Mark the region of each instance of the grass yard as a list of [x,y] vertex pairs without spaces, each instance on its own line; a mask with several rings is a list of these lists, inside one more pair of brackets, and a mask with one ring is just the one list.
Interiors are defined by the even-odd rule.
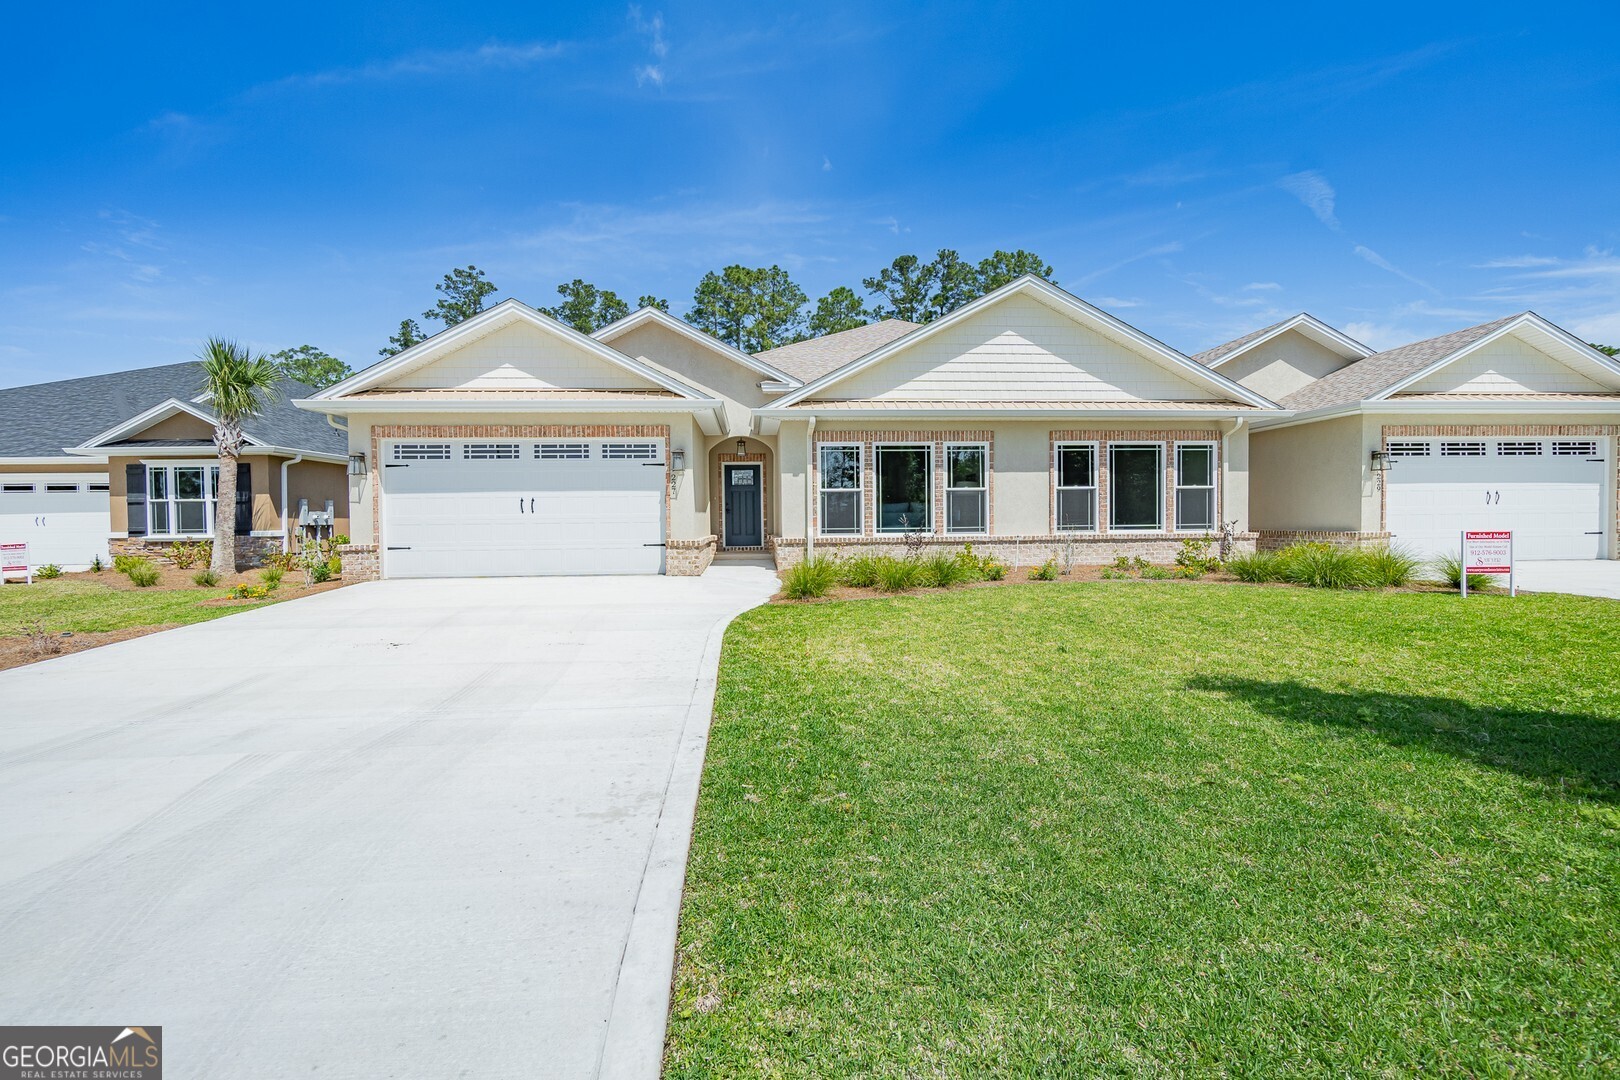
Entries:
[[689,870],[666,1062],[670,1076],[782,1076],[1564,1074],[1620,1070],[1620,603],[1576,597],[1356,593],[1201,584],[1101,583],[972,590],[888,600],[764,607],[742,616],[729,631]]

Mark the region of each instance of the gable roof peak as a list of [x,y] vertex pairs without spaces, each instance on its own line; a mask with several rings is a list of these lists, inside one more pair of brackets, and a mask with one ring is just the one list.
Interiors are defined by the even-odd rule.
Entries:
[[1373,354],[1374,350],[1308,312],[1302,311],[1294,315],[1230,341],[1192,355],[1193,359],[1208,367],[1217,367],[1288,331],[1296,331],[1353,363]]

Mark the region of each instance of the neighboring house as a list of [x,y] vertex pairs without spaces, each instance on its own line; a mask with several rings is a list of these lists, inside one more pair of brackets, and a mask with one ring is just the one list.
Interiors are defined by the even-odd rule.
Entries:
[[353,546],[345,552],[346,570],[390,577],[586,573],[702,573],[718,551],[770,552],[781,567],[814,552],[974,547],[1025,564],[1053,557],[1096,563],[1126,554],[1168,560],[1183,538],[1209,535],[1230,523],[1239,549],[1249,548],[1248,425],[1280,411],[1272,401],[1054,286],[1026,276],[923,327],[891,320],[750,357],[657,310],[643,309],[588,337],[510,299],[297,404],[348,419]]
[[1426,558],[1457,553],[1463,529],[1511,529],[1520,560],[1620,558],[1617,548],[1617,436],[1620,432],[1620,363],[1532,312],[1527,312],[1376,354],[1305,314],[1199,355],[1207,365],[1275,398],[1286,412],[1257,417],[1250,440],[1251,522],[1265,548],[1304,538],[1339,543],[1390,541]]
[[[27,541],[31,562],[80,569],[121,552],[162,556],[170,544],[213,536],[217,463],[201,363],[189,362],[0,390],[0,543]],[[312,393],[312,388],[289,380],[280,384],[270,408],[244,425],[247,439],[239,464],[236,515],[240,560],[251,565],[269,551],[284,549],[296,527],[300,499],[317,511],[333,500],[338,532],[347,532],[346,436],[321,417],[291,406],[290,399]]]

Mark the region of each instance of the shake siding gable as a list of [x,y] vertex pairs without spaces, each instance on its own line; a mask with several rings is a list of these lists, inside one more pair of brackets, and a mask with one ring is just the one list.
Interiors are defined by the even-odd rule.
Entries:
[[1510,335],[1491,342],[1405,389],[1405,393],[1520,394],[1529,393],[1611,393],[1613,388],[1590,379],[1518,338]]
[[449,354],[388,381],[387,387],[399,389],[459,389],[492,390],[554,389],[663,390],[657,384],[595,356],[575,344],[531,324],[522,322],[508,325],[465,344]]
[[1209,401],[1216,396],[1151,360],[1027,296],[1012,296],[955,325],[827,388],[820,396],[827,399],[1023,401]]

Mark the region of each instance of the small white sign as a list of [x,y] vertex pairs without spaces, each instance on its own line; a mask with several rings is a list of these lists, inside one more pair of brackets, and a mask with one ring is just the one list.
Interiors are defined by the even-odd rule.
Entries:
[[1472,531],[1466,530],[1461,533],[1462,571],[1461,594],[1467,596],[1467,578],[1469,574],[1509,575],[1509,595],[1516,595],[1516,586],[1514,578],[1513,541],[1511,531],[1499,530],[1486,530]]
[[32,574],[28,556],[28,546],[26,542],[0,544],[0,582],[8,575],[18,573],[24,574],[28,583],[32,584]]

